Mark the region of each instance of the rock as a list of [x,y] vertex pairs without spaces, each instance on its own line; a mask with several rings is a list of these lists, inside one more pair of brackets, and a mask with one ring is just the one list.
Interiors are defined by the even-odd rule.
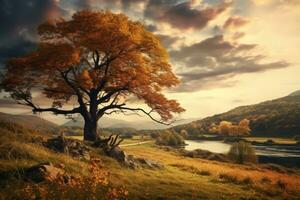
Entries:
[[107,151],[107,155],[113,158],[114,158],[120,162],[125,162],[126,160],[127,155],[126,154],[120,147],[114,147],[116,148],[111,149],[113,150]]
[[147,159],[139,157],[136,157],[132,155],[128,155],[124,163],[127,167],[128,166],[133,169],[142,168],[160,169],[164,168],[164,165],[161,163],[157,161]]
[[91,158],[89,153],[85,151],[82,153],[82,157],[86,160],[90,160]]
[[162,163],[156,161],[143,158],[139,157],[136,157],[132,155],[127,155],[121,148],[117,147],[114,148],[114,149],[108,152],[107,151],[107,155],[113,158],[114,158],[121,163],[133,169],[142,168],[149,168],[153,169],[158,168],[160,169],[165,167],[164,166]]
[[51,163],[44,163],[37,165],[30,168],[25,172],[26,178],[27,178],[33,181],[38,182],[47,181],[45,180],[51,181],[55,180],[59,176],[64,174],[65,173],[63,169],[56,167]]
[[68,139],[62,136],[57,136],[59,137],[48,139],[44,144],[44,146],[55,151],[65,153],[72,156],[72,157],[80,159],[90,160],[89,148],[84,144],[81,142],[76,140]]
[[140,167],[136,161],[135,162],[135,157],[133,155],[130,155],[126,156],[126,158],[124,164],[129,167],[133,169],[136,169]]

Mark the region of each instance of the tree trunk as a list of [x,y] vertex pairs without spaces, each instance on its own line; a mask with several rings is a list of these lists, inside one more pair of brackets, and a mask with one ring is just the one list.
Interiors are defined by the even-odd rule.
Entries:
[[85,120],[84,129],[84,140],[91,141],[96,141],[97,137],[97,122],[95,119],[96,122],[94,122],[89,120]]

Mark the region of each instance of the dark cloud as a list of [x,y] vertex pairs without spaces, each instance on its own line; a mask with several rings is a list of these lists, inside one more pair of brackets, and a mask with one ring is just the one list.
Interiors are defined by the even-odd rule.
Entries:
[[18,39],[14,41],[9,45],[9,44],[6,46],[1,46],[0,49],[0,64],[4,64],[9,58],[18,57],[23,55],[27,53],[36,47],[36,45],[34,42],[27,40],[23,38],[18,38]]
[[189,29],[187,28],[201,29],[205,27],[208,23],[210,21],[216,18],[220,14],[226,10],[232,3],[228,2],[225,2],[215,7],[206,7],[201,9],[197,9],[192,6],[192,1],[184,2],[177,0],[150,0],[146,7],[145,12],[145,17],[152,19],[156,21],[164,22],[168,23],[174,27],[180,29]]
[[255,54],[253,52],[257,46],[254,44],[239,44],[235,42],[226,41],[222,35],[215,36],[189,46],[185,46],[177,51],[171,51],[170,54],[173,62],[180,63],[185,66],[184,71],[179,73],[182,79],[182,85],[179,89],[179,91],[190,90],[197,90],[205,86],[220,85],[227,86],[233,83],[228,84],[227,80],[239,74],[261,72],[273,69],[283,68],[289,66],[289,63],[284,61],[268,62],[264,62],[265,55]]
[[61,4],[65,6],[63,7],[68,7],[68,6],[72,7],[77,10],[86,9],[96,9],[100,8],[105,9],[121,9],[125,10],[134,8],[136,4],[146,2],[145,0],[61,0]]
[[147,24],[146,26],[145,24],[145,27],[148,31],[153,32],[154,32],[158,31],[158,27],[155,25],[151,24]]
[[0,3],[1,6],[0,11],[0,19],[1,23],[0,30],[0,64],[3,64],[8,58],[13,57],[20,56],[34,48],[34,45],[36,37],[36,29],[37,25],[50,18],[55,18],[64,14],[65,11],[59,7],[57,2],[54,0],[42,0],[44,1],[36,0],[27,1],[13,0],[1,0]]
[[248,22],[249,24],[249,20],[245,18],[239,16],[236,16],[228,18],[223,26],[224,29],[235,29],[243,26],[247,24]]
[[180,37],[165,35],[160,34],[156,34],[157,38],[158,37],[165,48],[171,48],[173,44],[175,44],[178,40],[182,39]]

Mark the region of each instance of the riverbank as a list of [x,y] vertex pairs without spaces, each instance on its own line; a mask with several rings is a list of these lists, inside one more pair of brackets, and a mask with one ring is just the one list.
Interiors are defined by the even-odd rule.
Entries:
[[[255,151],[258,158],[258,162],[262,164],[265,163],[272,163],[282,165],[288,167],[293,167],[300,168],[300,148],[299,144],[291,144],[293,143],[283,144],[284,143],[279,144],[272,142],[261,142],[251,141],[252,145]],[[185,140],[187,145],[185,148],[186,150],[191,151],[198,149],[209,151],[213,153],[222,154],[227,154],[233,143],[231,142],[218,141],[206,140]]]

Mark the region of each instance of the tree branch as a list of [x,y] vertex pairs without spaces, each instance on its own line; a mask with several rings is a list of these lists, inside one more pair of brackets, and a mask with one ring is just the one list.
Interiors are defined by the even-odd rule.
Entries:
[[124,87],[116,89],[113,90],[109,92],[105,95],[101,97],[97,100],[98,105],[104,102],[108,102],[106,101],[109,100],[114,94],[119,93],[122,91],[128,90],[127,86],[124,86]]
[[55,108],[40,108],[36,107],[31,110],[35,113],[36,112],[53,112],[55,114],[63,114],[65,115],[70,114],[81,113],[81,111],[80,107],[75,108],[71,110],[62,110]]
[[73,69],[69,69],[68,71],[64,73],[65,72],[60,71],[62,77],[69,86],[73,89],[77,96],[77,100],[83,112],[82,114],[85,114],[83,115],[88,116],[88,112],[85,104],[83,100],[82,94],[80,92],[78,88],[71,83],[68,77],[68,74],[70,70],[71,70]]
[[[21,101],[17,101],[18,104],[24,105],[32,107],[32,109],[33,113],[40,112],[53,112],[55,114],[63,114],[65,115],[70,114],[81,113],[81,107],[77,107],[72,109],[73,110],[63,110],[55,108],[40,108],[33,103],[29,97],[24,96],[22,99],[22,100],[26,102],[24,103],[19,102]],[[23,93],[20,91],[19,91],[19,92]]]
[[[168,123],[164,122],[160,120],[155,119],[151,114],[154,110],[155,109],[152,109],[148,112],[141,108],[135,108],[123,107],[127,104],[124,103],[123,104],[117,105],[110,105],[101,109],[104,114],[105,114],[107,110],[119,109],[117,110],[121,112],[124,111],[126,111],[141,112],[145,114],[152,120],[158,123],[165,125],[170,125],[175,121],[172,121]],[[116,111],[111,111],[110,114],[114,112]]]

